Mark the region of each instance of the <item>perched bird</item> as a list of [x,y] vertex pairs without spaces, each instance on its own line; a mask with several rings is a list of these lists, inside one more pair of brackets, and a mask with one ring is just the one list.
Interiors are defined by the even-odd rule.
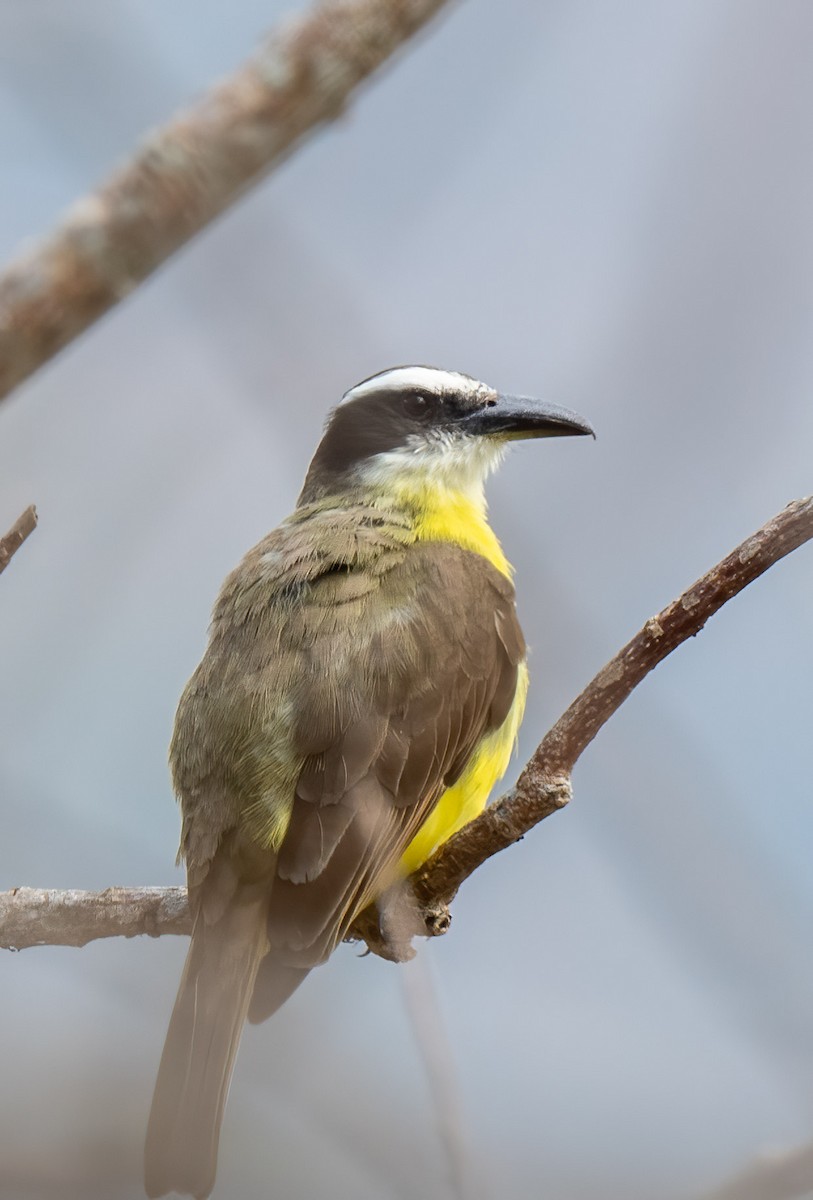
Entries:
[[214,1184],[220,1126],[242,1025],[269,1017],[346,935],[355,917],[484,807],[491,788],[506,770],[524,708],[527,683],[524,639],[517,620],[511,569],[487,520],[483,483],[512,440],[593,433],[585,419],[553,405],[507,396],[466,375],[422,366],[387,369],[352,388],[331,413],[293,514],[259,543],[227,578],[215,605],[207,650],[180,700],[170,752],[173,781],[184,812],[180,855],[186,860],[193,933],[160,1065],[146,1140],[146,1191],[151,1198],[173,1191],[206,1198]]

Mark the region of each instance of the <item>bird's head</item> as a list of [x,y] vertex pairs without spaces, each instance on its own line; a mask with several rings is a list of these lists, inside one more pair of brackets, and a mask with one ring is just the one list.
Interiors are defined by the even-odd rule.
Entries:
[[592,426],[577,414],[559,406],[524,397],[504,395],[481,381],[460,373],[423,366],[406,366],[387,369],[352,387],[329,416],[325,432],[309,468],[301,499],[306,502],[323,496],[359,490],[394,493],[433,487],[481,497],[483,482],[513,440],[533,438],[593,434]]

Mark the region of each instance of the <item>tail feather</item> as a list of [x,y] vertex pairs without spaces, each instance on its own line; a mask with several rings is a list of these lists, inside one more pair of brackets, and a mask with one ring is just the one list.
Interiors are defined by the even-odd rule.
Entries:
[[220,1127],[237,1050],[260,963],[268,948],[266,932],[267,893],[259,896],[255,888],[247,888],[248,896],[239,891],[215,924],[206,922],[204,911],[198,913],[162,1056],[149,1121],[145,1153],[145,1184],[148,1197],[157,1197],[172,1191],[202,1199],[209,1196],[214,1184]]
[[278,961],[273,950],[265,956],[260,965],[247,1014],[250,1023],[256,1024],[266,1020],[277,1011],[309,974],[311,967],[288,966]]

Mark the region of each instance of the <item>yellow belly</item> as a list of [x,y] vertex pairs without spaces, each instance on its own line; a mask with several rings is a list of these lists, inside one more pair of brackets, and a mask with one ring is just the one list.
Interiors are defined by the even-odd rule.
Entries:
[[507,718],[501,727],[484,738],[481,742],[460,779],[444,793],[406,850],[401,860],[401,869],[409,874],[430,857],[434,850],[483,810],[493,788],[506,772],[515,744],[525,705],[528,683],[527,667],[524,662],[520,666],[515,697]]

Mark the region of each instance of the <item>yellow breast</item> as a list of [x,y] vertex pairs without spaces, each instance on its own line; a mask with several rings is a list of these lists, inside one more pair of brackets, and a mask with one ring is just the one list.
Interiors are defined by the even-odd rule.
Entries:
[[410,488],[409,499],[417,514],[415,529],[417,540],[452,542],[483,556],[504,575],[511,578],[512,569],[494,532],[488,524],[484,500],[479,496],[436,486],[430,480],[422,487]]

